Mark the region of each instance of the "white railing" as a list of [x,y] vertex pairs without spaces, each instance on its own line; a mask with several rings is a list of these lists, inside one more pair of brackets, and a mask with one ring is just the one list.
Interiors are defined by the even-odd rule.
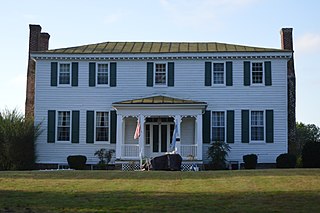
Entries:
[[123,145],[122,146],[122,157],[139,157],[139,144],[125,144]]
[[196,159],[197,157],[197,145],[195,144],[191,144],[193,145],[180,145],[180,152],[182,153],[180,153],[183,158],[186,158],[191,160],[192,158]]

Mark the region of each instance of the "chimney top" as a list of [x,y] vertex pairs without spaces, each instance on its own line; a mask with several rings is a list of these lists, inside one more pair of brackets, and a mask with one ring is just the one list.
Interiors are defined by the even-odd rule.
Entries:
[[37,31],[41,32],[41,28],[42,29],[40,25],[38,25],[30,24],[29,27],[30,31]]
[[293,51],[293,40],[292,36],[293,28],[282,28],[280,32],[281,38],[281,48],[284,50],[289,50]]

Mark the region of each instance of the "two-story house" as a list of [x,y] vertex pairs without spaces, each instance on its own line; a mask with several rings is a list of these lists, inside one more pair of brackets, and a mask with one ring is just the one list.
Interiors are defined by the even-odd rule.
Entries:
[[[31,63],[35,63],[34,112],[35,125],[41,123],[42,131],[36,142],[37,164],[54,164],[65,163],[68,155],[86,155],[90,164],[95,164],[98,160],[94,155],[95,151],[101,148],[114,149],[116,162],[122,164],[137,160],[142,156],[151,158],[169,152],[175,127],[179,136],[175,148],[185,161],[192,159],[199,165],[208,161],[207,150],[211,143],[218,141],[226,141],[232,149],[227,159],[242,162],[242,156],[251,153],[257,154],[259,163],[275,163],[276,157],[288,151],[288,62],[293,58],[293,51],[285,48],[277,49],[253,47],[211,42],[106,42],[51,50],[31,48]],[[37,25],[30,25],[30,37],[41,38],[41,27]],[[292,39],[292,29],[282,29],[283,39]],[[134,139],[138,119],[140,127],[140,137]],[[43,40],[48,43],[49,35]],[[37,32],[40,36],[33,36]]]

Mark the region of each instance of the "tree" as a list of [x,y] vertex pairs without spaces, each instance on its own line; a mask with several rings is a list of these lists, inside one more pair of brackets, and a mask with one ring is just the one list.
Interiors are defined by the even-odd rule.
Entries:
[[209,158],[211,159],[211,162],[213,166],[213,169],[219,170],[226,169],[226,159],[230,150],[230,145],[222,141],[215,141],[217,142],[213,142],[211,146],[209,148],[207,153]]
[[10,111],[6,109],[0,115],[0,170],[28,170],[34,168],[35,160],[35,152],[34,143],[36,138],[40,132],[40,125],[36,126],[35,127],[32,119],[25,119],[23,115],[16,110]]
[[297,150],[295,154],[298,156],[299,156],[302,154],[302,150],[305,144],[307,143],[320,142],[320,128],[314,124],[305,124],[301,122],[297,122],[296,127],[296,148]]

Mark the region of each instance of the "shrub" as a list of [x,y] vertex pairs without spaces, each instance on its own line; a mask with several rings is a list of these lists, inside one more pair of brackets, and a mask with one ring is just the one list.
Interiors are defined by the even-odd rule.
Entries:
[[40,132],[40,124],[35,126],[32,119],[25,119],[23,115],[16,110],[11,111],[5,110],[0,113],[0,170],[29,170],[34,169],[36,156],[35,155],[35,150],[34,143],[36,139]]
[[211,160],[212,168],[217,170],[221,170],[226,169],[226,158],[228,155],[229,150],[230,152],[230,148],[229,144],[226,143],[221,141],[222,142],[218,141],[212,143],[211,147],[209,147],[208,152],[207,151],[208,156]]
[[258,158],[256,154],[247,154],[249,155],[244,155],[243,157],[244,165],[245,169],[255,169],[257,164],[257,160]]
[[276,159],[276,164],[277,168],[294,168],[296,167],[296,163],[297,159],[295,155],[290,154],[286,153],[282,153],[284,154],[280,154]]
[[87,160],[86,156],[80,155],[72,155],[67,157],[68,164],[71,169],[81,170],[85,169],[86,162]]
[[302,161],[303,167],[308,168],[320,168],[320,142],[309,142],[304,145],[302,152]]
[[111,149],[112,150],[108,150],[103,148],[97,151],[93,154],[99,158],[99,161],[97,165],[98,169],[106,169],[109,162],[110,162],[113,155],[114,152],[115,154],[115,150]]

